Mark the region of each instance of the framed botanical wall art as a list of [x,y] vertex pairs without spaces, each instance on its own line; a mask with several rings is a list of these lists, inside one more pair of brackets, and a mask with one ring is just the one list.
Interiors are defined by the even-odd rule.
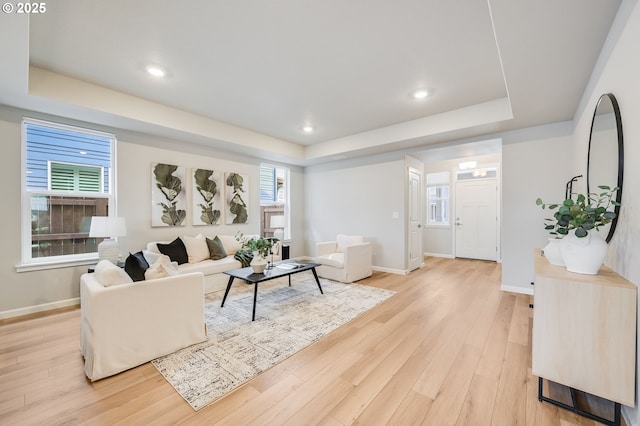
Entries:
[[248,176],[237,173],[226,172],[225,177],[226,188],[225,190],[226,210],[225,214],[226,224],[237,224],[248,223],[248,217],[249,183]]
[[219,225],[221,220],[221,215],[222,203],[221,198],[222,186],[220,183],[220,173],[212,170],[200,169],[192,169],[192,225]]
[[152,194],[151,221],[151,226],[184,226],[187,213],[186,210],[186,193],[185,186],[186,168],[174,165],[159,163],[153,163],[152,167],[151,180],[152,184],[151,190]]

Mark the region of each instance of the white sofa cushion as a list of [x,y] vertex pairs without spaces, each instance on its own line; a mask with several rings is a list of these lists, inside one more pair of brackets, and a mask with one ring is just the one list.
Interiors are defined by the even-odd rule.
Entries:
[[158,259],[162,258],[164,263],[171,263],[169,256],[163,254],[158,251],[156,246],[156,251],[144,250],[142,250],[143,255],[149,265],[153,265]]
[[336,252],[340,253],[343,252],[345,247],[350,245],[359,244],[364,242],[363,236],[351,236],[342,234],[338,234],[336,239],[337,243],[337,247]]
[[227,255],[233,255],[241,249],[241,243],[235,239],[235,235],[217,235],[223,246]]
[[193,272],[201,272],[205,275],[220,273],[233,269],[242,268],[241,263],[232,256],[227,256],[226,258],[215,261],[211,260],[207,260],[199,262],[196,264],[182,264],[177,267],[178,271],[182,274]]
[[344,253],[335,253],[316,257],[316,262],[320,264],[331,266],[337,268],[344,268]]
[[145,272],[145,280],[150,280],[158,278],[161,278],[178,275],[180,273],[177,269],[177,263],[171,262],[168,256],[159,257]]
[[117,285],[128,284],[133,282],[130,276],[125,271],[125,270],[115,265],[111,262],[107,260],[101,260],[96,266],[94,271],[96,281],[104,287],[116,286]]
[[209,258],[210,254],[204,235],[200,234],[195,237],[183,236],[181,238],[185,245],[187,251],[188,259],[188,263],[196,263]]

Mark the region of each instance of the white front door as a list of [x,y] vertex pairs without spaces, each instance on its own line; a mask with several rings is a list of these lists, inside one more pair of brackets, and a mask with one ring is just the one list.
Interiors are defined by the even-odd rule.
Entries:
[[460,181],[456,182],[455,233],[455,257],[489,260],[497,261],[497,184],[496,179],[484,179],[480,180]]
[[409,167],[408,170],[408,253],[408,268],[410,272],[422,266],[424,259],[422,244],[422,227],[421,223],[422,219],[422,171]]

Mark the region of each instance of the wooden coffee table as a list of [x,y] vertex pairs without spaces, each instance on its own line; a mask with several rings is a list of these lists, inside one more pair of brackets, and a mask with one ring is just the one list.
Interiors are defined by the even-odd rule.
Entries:
[[254,295],[252,321],[255,321],[256,302],[259,283],[288,275],[289,281],[289,286],[291,286],[291,275],[306,271],[311,270],[313,274],[321,294],[324,294],[315,268],[320,264],[309,262],[297,261],[277,262],[274,267],[259,274],[254,272],[252,268],[250,267],[226,271],[223,273],[230,276],[221,305],[223,307],[231,287],[236,277],[250,284],[254,284]]

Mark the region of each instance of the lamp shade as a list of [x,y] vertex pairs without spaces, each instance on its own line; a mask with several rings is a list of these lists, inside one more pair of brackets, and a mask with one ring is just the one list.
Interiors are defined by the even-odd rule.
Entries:
[[284,228],[286,224],[284,215],[275,215],[270,217],[270,228],[276,229],[279,228]]
[[126,223],[125,218],[119,217],[107,217],[95,216],[92,217],[89,235],[91,237],[96,237],[111,238],[115,237],[126,236]]

